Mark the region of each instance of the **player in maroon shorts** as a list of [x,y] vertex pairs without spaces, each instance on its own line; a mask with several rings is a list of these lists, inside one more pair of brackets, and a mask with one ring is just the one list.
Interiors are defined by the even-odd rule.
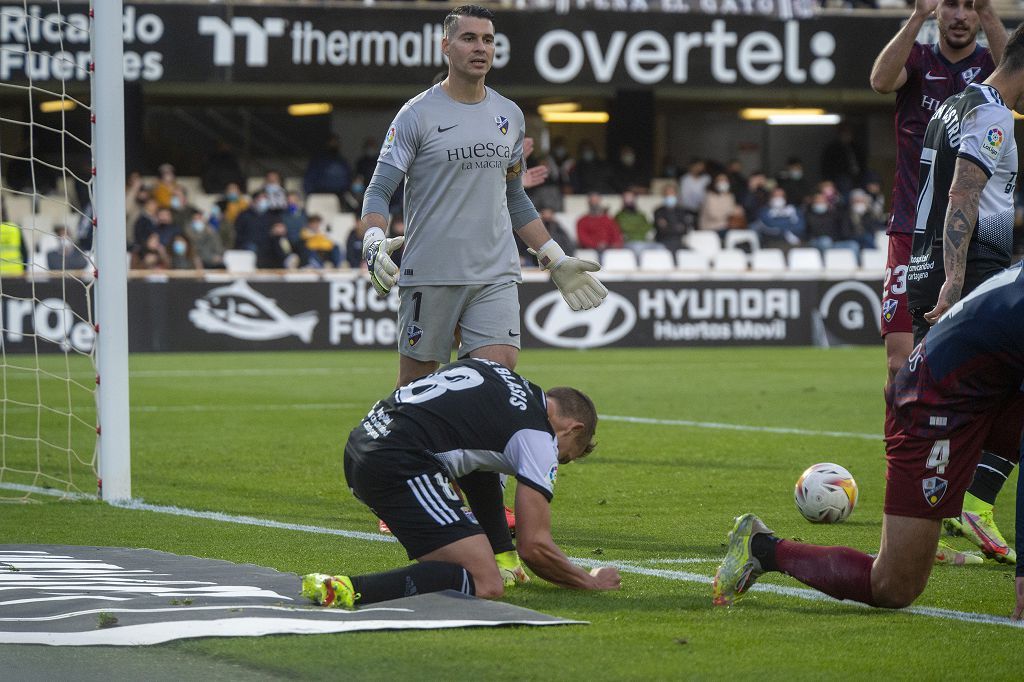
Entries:
[[[1006,31],[989,0],[916,0],[914,11],[906,23],[875,59],[870,78],[871,88],[882,94],[897,92],[895,118],[897,149],[892,211],[888,227],[888,258],[883,286],[881,332],[885,340],[889,382],[893,378],[913,348],[912,324],[906,297],[906,278],[915,223],[920,161],[924,133],[929,119],[941,103],[973,82],[987,78],[1002,55],[1007,39]],[[937,44],[922,44],[915,40],[925,21],[934,14],[940,35]],[[979,26],[984,29],[990,46],[987,50],[976,43]]]
[[738,517],[730,535],[727,554],[714,579],[714,602],[730,606],[766,571],[780,571],[837,599],[850,599],[878,607],[901,608],[910,604],[924,591],[932,567],[943,518],[958,511],[984,447],[999,453],[1018,448],[1024,423],[1024,273],[1021,263],[992,277],[948,311],[917,346],[886,391],[888,411],[886,423],[887,478],[881,544],[877,558],[852,548],[818,546],[777,538],[753,513]]

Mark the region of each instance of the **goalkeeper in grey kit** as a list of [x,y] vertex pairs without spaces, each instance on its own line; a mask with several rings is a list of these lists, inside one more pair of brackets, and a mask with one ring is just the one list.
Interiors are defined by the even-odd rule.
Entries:
[[[568,257],[549,235],[523,188],[525,120],[519,106],[483,84],[494,55],[493,14],[485,8],[471,5],[454,8],[445,20],[441,51],[449,58],[449,77],[405,103],[389,127],[373,176],[365,193],[362,216],[368,227],[362,244],[376,292],[385,296],[397,280],[400,284],[399,335],[400,367],[399,386],[425,375],[449,360],[456,327],[462,330],[458,356],[492,359],[514,370],[520,345],[520,326],[517,284],[522,280],[512,229],[534,250],[572,310],[598,306],[608,292],[590,273],[600,268],[596,263]],[[389,255],[403,244],[403,237],[385,238],[389,198],[405,180],[405,232],[401,274]]]
[[[399,387],[415,381],[448,362],[458,329],[458,357],[489,360],[515,370],[520,346],[520,313],[518,286],[522,279],[513,229],[535,253],[573,311],[599,306],[608,290],[589,273],[599,270],[599,264],[567,256],[548,233],[523,187],[525,119],[518,105],[483,84],[496,52],[492,11],[476,5],[455,6],[444,19],[441,48],[449,63],[448,77],[405,103],[389,126],[372,179],[365,190],[362,217],[367,226],[362,249],[377,294],[385,297],[396,282],[400,284],[398,321]],[[457,479],[488,538],[496,560],[509,585],[526,580],[506,522],[502,491],[496,472],[476,471]],[[404,180],[405,237],[386,237],[389,200]],[[390,255],[405,243],[400,274]]]

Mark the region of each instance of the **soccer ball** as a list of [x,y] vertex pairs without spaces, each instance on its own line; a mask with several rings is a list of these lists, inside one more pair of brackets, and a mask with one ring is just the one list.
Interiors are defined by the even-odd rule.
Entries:
[[808,468],[799,477],[795,486],[794,497],[797,508],[806,519],[813,523],[836,523],[845,520],[855,508],[858,497],[858,487],[850,472],[843,467],[833,463],[819,463]]

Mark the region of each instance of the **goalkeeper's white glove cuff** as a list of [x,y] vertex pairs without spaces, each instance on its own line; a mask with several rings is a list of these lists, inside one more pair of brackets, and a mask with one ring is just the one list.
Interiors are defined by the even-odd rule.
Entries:
[[562,247],[558,245],[554,239],[549,239],[540,249],[535,252],[539,265],[544,269],[552,270],[563,261],[567,257]]
[[362,254],[364,261],[367,257],[369,248],[372,244],[382,241],[386,238],[385,232],[380,228],[375,226],[367,229],[363,236]]

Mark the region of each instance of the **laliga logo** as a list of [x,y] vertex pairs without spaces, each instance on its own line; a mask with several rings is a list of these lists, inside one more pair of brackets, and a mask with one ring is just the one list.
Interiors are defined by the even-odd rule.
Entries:
[[238,280],[229,286],[216,288],[208,292],[204,298],[195,300],[194,307],[189,313],[189,318],[196,327],[210,333],[220,333],[240,339],[254,341],[272,340],[295,335],[308,345],[311,341],[312,334],[318,322],[318,314],[313,310],[291,317],[277,306],[275,301],[253,290],[245,280]]
[[525,324],[531,334],[547,344],[558,347],[582,349],[609,345],[623,338],[633,329],[636,319],[636,312],[632,304],[621,295],[611,292],[599,307],[574,313],[567,305],[558,291],[551,291],[532,302],[525,311]]
[[863,282],[857,281],[845,281],[832,286],[821,299],[819,310],[822,319],[829,319],[832,305],[837,298],[843,296],[837,311],[837,322],[842,329],[850,331],[859,331],[865,328],[865,318],[866,312],[864,302],[865,299],[876,328],[880,331],[881,310],[878,295],[873,289]]

